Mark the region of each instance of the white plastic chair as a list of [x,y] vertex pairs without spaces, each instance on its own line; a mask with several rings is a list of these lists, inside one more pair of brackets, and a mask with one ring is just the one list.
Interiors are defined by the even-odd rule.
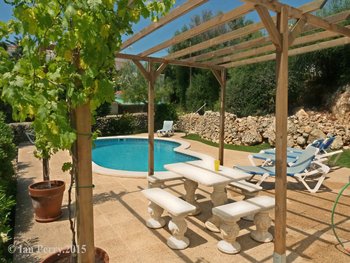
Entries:
[[25,132],[25,134],[30,142],[30,143],[35,144],[35,136],[34,132]]
[[157,134],[159,137],[162,136],[169,136],[174,134],[173,125],[173,121],[164,121],[163,124],[163,128],[159,130],[157,130]]

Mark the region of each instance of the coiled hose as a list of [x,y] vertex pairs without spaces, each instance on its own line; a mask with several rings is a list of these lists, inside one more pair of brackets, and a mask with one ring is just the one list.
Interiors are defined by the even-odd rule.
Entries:
[[346,252],[345,253],[349,255],[350,255],[350,248],[345,248],[344,244],[343,243],[338,236],[335,230],[334,218],[335,212],[336,207],[342,194],[345,190],[346,189],[350,186],[350,182],[349,182],[342,188],[338,194],[333,206],[332,210],[331,219],[331,226],[334,234],[337,240],[342,247]]

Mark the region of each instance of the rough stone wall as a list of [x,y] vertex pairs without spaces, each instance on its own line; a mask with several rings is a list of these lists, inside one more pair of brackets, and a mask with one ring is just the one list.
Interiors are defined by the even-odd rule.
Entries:
[[[348,148],[350,142],[349,121],[345,121],[344,118],[336,118],[334,114],[310,111],[306,112],[301,108],[296,114],[288,117],[288,146],[292,147],[303,148],[312,141],[319,138],[324,138],[330,135],[337,136],[332,146],[332,149]],[[239,118],[235,115],[230,113],[225,113],[225,135],[224,140],[226,144],[245,145],[255,145],[263,142],[267,142],[273,146],[275,143],[275,117],[271,115],[263,116],[252,116]],[[176,124],[176,129],[200,135],[201,138],[215,142],[219,141],[219,112],[208,111],[203,115],[191,113],[181,116]]]

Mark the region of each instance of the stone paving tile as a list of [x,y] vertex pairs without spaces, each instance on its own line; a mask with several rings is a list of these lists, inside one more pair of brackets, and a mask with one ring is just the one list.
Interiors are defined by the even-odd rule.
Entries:
[[[150,217],[147,212],[147,201],[139,191],[148,187],[145,179],[139,179],[121,178],[94,174],[94,210],[95,244],[108,252],[111,263],[146,263],[150,262],[169,263],[185,262],[206,263],[237,262],[272,262],[273,243],[261,244],[250,238],[250,231],[256,227],[250,222],[241,220],[237,223],[242,229],[237,239],[241,243],[242,251],[236,255],[229,255],[219,252],[216,245],[221,238],[219,233],[211,233],[205,229],[204,222],[210,215],[211,208],[210,195],[212,188],[200,187],[195,194],[203,211],[200,215],[187,218],[188,226],[187,236],[192,240],[189,248],[179,251],[172,250],[166,245],[166,241],[170,234],[167,226],[158,230],[148,229],[145,225],[145,220]],[[325,182],[321,192],[316,194],[311,194],[306,191],[301,184],[295,182],[292,178],[288,178],[287,204],[288,208],[287,223],[287,261],[300,263],[307,262],[319,262],[324,263],[331,262],[344,263],[349,261],[348,257],[339,251],[335,245],[336,241],[330,226],[331,209],[338,192],[349,179],[349,169],[344,168],[333,171]],[[41,162],[33,156],[34,146],[24,146],[19,148],[19,168],[15,236],[15,243],[30,246],[41,245],[47,247],[64,247],[69,246],[71,238],[67,217],[67,194],[65,195],[63,205],[63,217],[58,221],[47,224],[41,224],[34,221],[31,202],[28,196],[27,188],[30,183],[41,180]],[[350,190],[346,190],[336,210],[336,220],[339,233],[343,238],[350,240],[349,224]],[[50,161],[52,178],[64,180],[69,183],[69,176],[61,171],[62,162],[70,160],[67,152],[58,152]],[[249,153],[225,150],[225,165],[231,168],[234,164],[249,165],[247,157]],[[38,262],[47,254],[38,252],[31,254],[15,253],[14,262],[33,263]],[[203,152],[216,158],[219,149],[190,140],[191,150]],[[169,191],[178,196],[182,196],[184,192],[182,181],[166,182]],[[262,194],[274,196],[274,178],[268,178],[267,182],[263,184],[264,190]],[[243,195],[229,190],[229,199],[234,200],[241,200]],[[167,221],[171,218],[165,213],[164,217]],[[269,230],[273,233],[274,225]]]

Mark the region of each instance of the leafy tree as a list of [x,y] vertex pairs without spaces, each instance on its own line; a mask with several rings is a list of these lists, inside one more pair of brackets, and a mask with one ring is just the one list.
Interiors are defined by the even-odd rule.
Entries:
[[275,78],[274,63],[260,63],[262,64],[250,65],[244,67],[234,68],[229,71],[229,78],[227,83],[226,102],[227,102],[226,107],[227,111],[237,114],[238,116],[259,115],[273,112],[274,110],[273,96],[275,92]]
[[[172,102],[178,103],[183,108],[189,110],[195,110],[206,102],[212,109],[218,99],[218,90],[219,84],[211,73],[206,71],[193,68],[191,69],[187,67],[176,67],[169,67],[165,72],[165,76],[173,80],[169,85],[172,91],[170,97]],[[242,17],[240,18],[233,20],[226,24],[217,27],[177,44],[172,46],[169,50],[169,53],[173,53],[177,51],[194,45],[245,26],[253,22]],[[196,15],[192,17],[190,22],[188,25],[184,25],[181,30],[176,32],[175,35],[179,34],[197,26],[211,19],[215,16],[223,14],[220,12],[214,15],[212,11],[204,10],[201,15]],[[219,49],[238,43],[241,41],[256,37],[261,36],[261,32],[256,32],[258,33],[250,34],[243,38],[230,41],[184,56],[184,58],[187,58]],[[199,98],[196,102],[195,98]]]
[[[48,157],[58,149],[70,149],[76,140],[77,136],[74,128],[75,122],[73,115],[76,109],[81,109],[83,105],[93,111],[105,101],[112,101],[114,97],[113,81],[109,80],[110,69],[114,67],[114,54],[120,49],[122,34],[132,34],[132,25],[139,21],[141,17],[151,17],[154,21],[160,13],[167,12],[175,0],[156,1],[128,0],[44,0],[40,1],[28,0],[16,0],[7,2],[12,5],[14,18],[6,23],[0,21],[0,39],[5,38],[12,34],[23,36],[20,45],[23,49],[22,57],[15,61],[11,60],[8,53],[1,47],[0,52],[0,89],[2,98],[13,106],[13,114],[16,119],[23,120],[28,117],[34,118],[33,124],[36,134],[36,145],[42,157]],[[79,158],[73,150],[73,161]],[[92,262],[92,258],[87,261]]]
[[35,117],[33,126],[40,139],[41,134],[49,143],[48,148],[50,152],[59,149],[69,149],[76,138],[75,134],[70,122],[70,111],[80,105],[89,101],[93,110],[105,101],[111,101],[114,97],[113,83],[109,79],[109,71],[114,65],[114,55],[121,45],[121,36],[125,33],[132,34],[132,24],[138,21],[141,16],[156,18],[157,14],[169,9],[173,1],[133,1],[133,6],[128,6],[128,0],[112,1],[108,0],[100,1],[54,1],[44,0],[39,2],[33,1],[17,1],[11,2],[15,19],[10,21],[6,24],[1,22],[1,38],[13,33],[23,36],[20,44],[23,48],[23,56],[16,62],[10,61],[7,53],[3,50],[1,54],[0,68],[3,75],[0,84],[3,99],[11,103],[14,110],[14,116],[18,119],[23,120],[27,117]]
[[[122,96],[125,102],[141,103],[140,102],[147,104],[148,102],[148,82],[142,74],[135,65],[135,64],[131,62],[126,62],[120,70],[118,74],[118,80],[117,82],[120,88],[123,92]],[[162,74],[156,79],[155,88],[155,100],[158,102],[169,102],[170,91],[169,84],[170,86],[169,80],[164,78],[166,77]]]
[[146,80],[142,74],[138,70],[134,63],[130,62],[126,62],[120,70],[119,73],[118,83],[121,88],[123,92],[122,96],[124,101],[136,103],[141,103],[139,102],[147,103],[148,99],[148,85]]
[[187,89],[186,94],[187,99],[186,101],[187,105],[187,109],[191,111],[195,111],[205,103],[206,103],[206,107],[213,109],[214,103],[218,100],[219,96],[220,86],[218,82],[214,76],[211,71],[204,71],[193,76],[192,85]]

